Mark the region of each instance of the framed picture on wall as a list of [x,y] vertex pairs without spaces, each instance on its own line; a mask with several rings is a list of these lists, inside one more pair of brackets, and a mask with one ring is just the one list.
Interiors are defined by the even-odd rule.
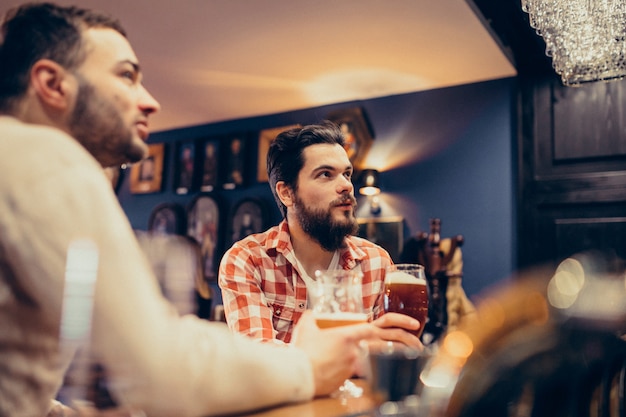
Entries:
[[209,192],[214,190],[217,187],[219,179],[219,161],[220,141],[217,139],[207,139],[202,144],[203,155],[202,162],[202,178],[200,187],[201,191]]
[[328,114],[328,119],[338,125],[344,134],[345,140],[345,149],[355,170],[359,171],[365,168],[364,166],[366,157],[373,143],[373,132],[368,121],[365,113],[362,108],[357,107],[333,111]]
[[394,262],[397,262],[403,246],[404,240],[403,234],[404,220],[402,216],[394,216],[392,217],[370,218],[358,218],[357,220],[359,227],[357,235],[379,245],[388,251]]
[[195,166],[195,146],[193,142],[183,142],[178,145],[177,150],[177,157],[176,186],[175,190],[177,194],[188,194],[191,190],[193,185]]
[[186,221],[183,207],[175,203],[162,203],[155,207],[151,212],[148,223],[148,230],[154,233],[165,234],[185,234],[185,223]]
[[246,143],[244,135],[238,135],[230,137],[226,141],[225,164],[223,188],[228,190],[240,187],[244,184],[246,173]]
[[200,245],[203,259],[204,273],[207,280],[215,281],[217,277],[217,269],[219,261],[218,254],[220,215],[219,207],[215,199],[207,195],[200,195],[193,199],[188,208],[187,213],[187,234],[195,239]]
[[246,198],[237,203],[230,215],[230,225],[227,236],[227,247],[251,234],[261,232],[265,230],[267,222],[267,215],[265,203],[262,200],[253,198]]
[[148,144],[148,156],[141,161],[132,165],[130,175],[130,189],[131,193],[136,194],[160,192],[162,186],[163,170],[165,147],[164,143]]
[[292,125],[266,129],[260,131],[258,139],[258,149],[257,172],[257,182],[268,182],[266,162],[267,154],[270,144],[276,137],[280,133],[293,128],[301,127],[300,123]]

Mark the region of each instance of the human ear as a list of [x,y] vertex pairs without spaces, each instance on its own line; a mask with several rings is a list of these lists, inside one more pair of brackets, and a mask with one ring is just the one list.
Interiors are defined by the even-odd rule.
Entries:
[[283,204],[287,207],[293,206],[293,195],[292,191],[290,187],[286,185],[284,181],[278,181],[275,186],[276,193],[279,198]]
[[32,66],[30,74],[30,81],[32,87],[41,101],[48,105],[57,109],[66,109],[69,105],[69,91],[70,86],[67,71],[60,65],[53,61],[46,59],[41,59]]

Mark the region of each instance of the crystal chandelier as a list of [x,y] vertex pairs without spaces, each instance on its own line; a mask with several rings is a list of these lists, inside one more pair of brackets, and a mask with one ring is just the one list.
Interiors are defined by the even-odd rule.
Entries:
[[546,55],[552,58],[555,71],[560,75],[565,85],[574,86],[593,81],[619,79],[626,77],[626,1],[622,0],[521,0],[522,10],[529,14],[530,24],[544,40],[546,44]]

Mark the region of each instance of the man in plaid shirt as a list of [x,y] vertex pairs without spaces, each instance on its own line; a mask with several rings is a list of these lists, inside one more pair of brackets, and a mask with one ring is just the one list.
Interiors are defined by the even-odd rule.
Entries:
[[383,314],[382,303],[382,287],[385,268],[392,263],[390,256],[384,249],[364,239],[354,236],[357,226],[354,212],[356,204],[352,179],[353,168],[344,147],[344,138],[338,127],[328,122],[320,125],[311,125],[282,132],[271,144],[267,156],[267,167],[270,186],[285,220],[263,233],[251,235],[234,244],[226,253],[220,265],[219,280],[227,322],[232,330],[261,340],[279,343],[290,343],[294,327],[307,308],[307,287],[314,279],[316,270],[329,269],[359,270],[363,277],[363,304],[373,322],[380,330],[378,339],[401,342],[411,346],[421,346],[419,339],[405,330],[416,330],[420,324],[408,316],[393,313]]

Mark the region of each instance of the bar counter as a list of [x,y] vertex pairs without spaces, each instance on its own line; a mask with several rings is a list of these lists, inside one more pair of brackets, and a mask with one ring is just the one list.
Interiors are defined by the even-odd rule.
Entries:
[[364,389],[363,395],[359,398],[350,398],[343,400],[327,397],[317,398],[311,401],[274,407],[250,413],[237,414],[237,417],[368,417],[372,415],[372,411],[375,405],[370,389],[366,381],[362,379],[353,379],[352,381],[358,386]]

